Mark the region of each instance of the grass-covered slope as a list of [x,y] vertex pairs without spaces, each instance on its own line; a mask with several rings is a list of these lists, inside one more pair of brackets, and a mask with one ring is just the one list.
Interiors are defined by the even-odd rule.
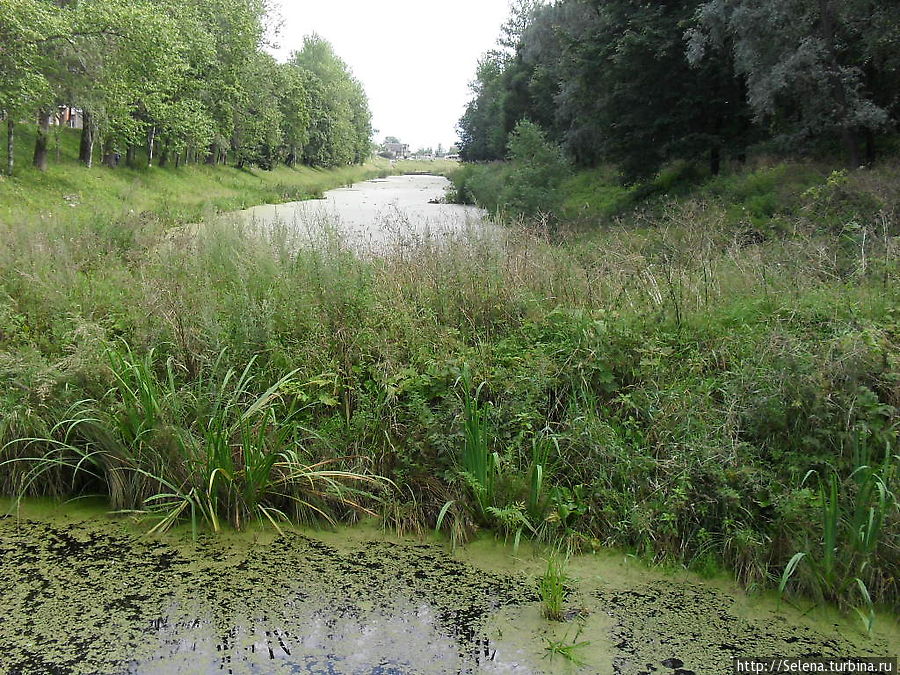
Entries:
[[[0,177],[0,223],[39,218],[44,220],[89,221],[102,215],[108,218],[119,219],[146,212],[168,219],[184,222],[195,221],[207,212],[235,210],[263,203],[274,203],[314,197],[329,189],[393,172],[388,161],[376,159],[362,166],[350,166],[333,169],[291,168],[281,165],[270,171],[198,164],[175,167],[172,161],[166,168],[147,168],[145,158],[140,154],[140,168],[131,169],[125,166],[124,156],[116,169],[109,169],[95,156],[96,165],[89,169],[77,162],[80,131],[54,127],[52,133],[49,169],[43,173],[31,167],[34,138],[34,126],[21,124],[16,127],[16,166],[13,177]],[[5,124],[0,133],[0,147],[5,148]]]

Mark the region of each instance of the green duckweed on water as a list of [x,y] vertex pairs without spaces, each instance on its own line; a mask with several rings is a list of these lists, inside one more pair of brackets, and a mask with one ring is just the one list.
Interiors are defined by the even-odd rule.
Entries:
[[[0,673],[340,673],[381,675],[447,673],[730,673],[732,657],[740,655],[886,656],[900,640],[896,623],[885,616],[870,637],[849,621],[825,611],[803,615],[768,598],[749,598],[725,582],[701,581],[688,574],[664,575],[621,555],[601,554],[570,560],[567,602],[582,618],[561,624],[542,619],[536,581],[545,566],[541,551],[523,546],[518,552],[487,538],[451,553],[443,543],[396,538],[368,526],[324,532],[289,530],[282,537],[265,530],[200,536],[195,542],[183,531],[149,539],[127,519],[106,516],[96,508],[28,503],[0,519]],[[575,651],[578,664],[548,650],[550,644],[568,644],[586,642]]]

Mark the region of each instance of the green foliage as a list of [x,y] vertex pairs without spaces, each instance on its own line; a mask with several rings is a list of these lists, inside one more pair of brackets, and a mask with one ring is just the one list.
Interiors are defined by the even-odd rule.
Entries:
[[302,148],[315,142],[317,149],[306,153],[307,163],[322,167],[362,163],[369,157],[370,117],[365,93],[326,43],[313,35],[292,64],[279,65],[263,49],[265,3],[260,0],[173,1],[167,0],[72,2],[47,3],[30,0],[4,0],[0,36],[17,47],[0,55],[0,111],[7,116],[10,130],[24,116],[38,119],[40,132],[35,141],[34,165],[47,170],[50,122],[59,107],[77,108],[84,114],[79,160],[91,167],[96,144],[102,151],[103,162],[113,168],[122,154],[133,169],[140,148],[144,165],[205,161],[212,164],[224,163],[229,153],[239,169],[251,165],[269,169],[283,160],[292,165],[303,157]]
[[553,220],[559,213],[562,203],[562,193],[559,188],[570,173],[570,168],[559,147],[546,139],[540,128],[531,122],[524,120],[519,122],[509,139],[509,163],[504,165],[464,165],[450,174],[453,185],[447,201],[466,204],[476,204],[492,212],[506,216]]
[[840,142],[852,167],[871,163],[880,147],[886,149],[898,112],[898,60],[894,46],[899,15],[894,3],[822,0],[729,0],[638,3],[622,0],[599,2],[564,0],[552,3],[522,3],[514,9],[500,42],[502,49],[488,52],[479,63],[471,89],[471,99],[459,123],[464,161],[501,160],[510,137],[520,120],[532,120],[580,166],[614,165],[626,183],[648,181],[665,165],[678,161],[704,164],[714,176],[731,160],[744,162],[749,150],[773,149],[796,158],[812,151],[831,156]]
[[460,124],[464,160],[500,159],[499,145],[509,138],[521,120],[533,120],[580,165],[595,166],[602,162],[616,162],[627,181],[651,177],[665,162],[677,159],[706,159],[715,173],[725,153],[739,154],[753,138],[741,80],[733,74],[728,55],[692,66],[685,57],[684,29],[691,23],[699,2],[640,4],[622,1],[593,4],[571,0],[519,10],[516,21],[517,29],[503,40],[508,52],[490,52],[480,64],[472,89],[473,97]]
[[566,573],[566,560],[558,556],[553,556],[548,559],[547,568],[540,580],[539,591],[541,598],[543,617],[553,621],[565,621],[565,601],[566,595],[565,584],[570,581]]
[[549,638],[545,638],[547,645],[545,649],[548,658],[552,661],[555,656],[560,656],[566,661],[580,667],[589,665],[581,656],[581,650],[591,645],[590,641],[578,640],[581,634],[582,628],[580,624],[573,637],[570,641],[567,634],[562,640],[554,640]]
[[891,453],[895,437],[888,439],[882,460],[871,453],[866,430],[855,443],[854,462],[857,466],[845,483],[833,469],[826,478],[819,477],[818,499],[821,517],[821,550],[798,552],[790,559],[781,576],[778,592],[783,596],[789,581],[802,569],[810,575],[803,585],[821,599],[854,607],[867,630],[871,631],[875,616],[875,611],[870,588],[891,581],[882,579],[872,569],[873,559],[880,546],[891,546],[891,542],[884,540],[884,525],[900,513],[900,504],[892,490],[900,457]]
[[509,166],[502,164],[479,165],[473,164],[464,164],[450,174],[452,186],[448,191],[447,202],[463,204],[478,205],[493,213],[499,212],[502,205],[501,196],[509,173]]
[[460,122],[461,155],[464,160],[469,161],[500,160],[505,156],[508,129],[505,128],[502,115],[505,97],[503,75],[507,60],[502,53],[491,51],[484,55],[478,64],[475,80],[472,85],[473,89],[473,98]]
[[888,28],[888,23],[900,19],[896,7],[881,7],[865,2],[843,2],[800,0],[790,3],[729,0],[703,3],[698,10],[699,27],[689,31],[690,59],[698,63],[712,51],[732,51],[735,71],[747,79],[747,98],[759,122],[768,122],[796,148],[807,139],[833,135],[841,138],[853,167],[859,166],[861,159],[858,135],[863,129],[871,132],[885,129],[890,119],[889,101],[896,96],[896,85],[882,78],[896,78],[898,64],[881,56],[883,41],[896,36],[895,28]]
[[479,399],[484,382],[477,388],[474,394],[470,394],[471,385],[467,369],[462,377],[464,416],[464,439],[460,465],[463,476],[473,494],[481,518],[485,518],[494,500],[494,487],[498,461],[497,455],[490,451],[488,436],[489,432],[484,408]]
[[110,368],[114,385],[101,400],[86,399],[76,403],[48,437],[19,440],[27,452],[3,463],[27,466],[20,493],[25,494],[48,472],[63,466],[71,472],[73,482],[84,480],[101,484],[113,509],[136,511],[154,516],[158,521],[151,531],[164,531],[189,513],[195,534],[200,521],[218,532],[224,519],[239,529],[252,517],[278,528],[278,520],[288,520],[288,507],[299,517],[323,518],[333,523],[326,506],[327,501],[362,509],[355,500],[364,494],[346,484],[356,482],[378,485],[382,478],[340,468],[341,458],[315,462],[299,440],[304,430],[296,424],[296,408],[282,390],[290,388],[294,373],[289,373],[257,396],[253,390],[252,358],[241,372],[231,369],[219,374],[218,362],[211,367],[215,383],[202,380],[181,387],[171,357],[161,379],[153,371],[153,350],[137,361],[126,345],[124,353],[110,352]]
[[549,437],[545,434],[540,434],[532,439],[532,453],[531,462],[528,471],[529,487],[527,505],[527,515],[536,522],[541,522],[544,518],[547,507],[547,487],[552,477],[551,455],[559,455],[558,440],[553,437]]
[[334,52],[331,45],[317,35],[305,37],[302,50],[293,54],[291,63],[296,67],[306,70],[312,77],[308,90],[311,122],[303,152],[304,162],[312,166],[338,166],[364,161],[370,155],[371,115],[362,85],[352,76],[347,66]]
[[[774,586],[795,552],[823,558],[823,501],[840,505],[833,571],[846,606],[865,608],[858,577],[876,606],[897,607],[897,512],[862,466],[881,467],[888,448],[896,448],[899,332],[896,224],[889,207],[896,198],[896,171],[883,168],[834,176],[811,164],[728,173],[683,193],[677,170],[659,175],[666,190],[586,232],[552,242],[534,228],[471,228],[440,239],[414,238],[378,257],[358,257],[326,224],[315,246],[287,227],[256,232],[208,214],[200,227],[173,227],[200,210],[198,193],[216,201],[277,197],[282,190],[314,190],[364,171],[170,169],[97,171],[109,181],[71,207],[62,198],[86,173],[28,172],[4,184],[0,265],[0,446],[5,446],[3,491],[17,494],[36,464],[22,459],[47,456],[44,472],[30,483],[30,493],[69,497],[97,493],[122,495],[116,506],[147,509],[146,498],[167,493],[161,518],[177,509],[212,523],[207,504],[214,503],[220,524],[267,517],[258,506],[308,518],[311,510],[278,493],[284,490],[340,519],[353,520],[356,509],[336,495],[388,517],[387,525],[423,533],[436,523],[458,543],[479,526],[554,542],[564,550],[614,546],[655,562],[671,562],[704,572],[726,569],[748,588]],[[334,501],[311,493],[304,478],[285,485],[286,465],[388,477],[400,488],[382,505],[353,491],[376,486],[350,479],[317,483]],[[747,237],[745,215],[732,221],[729,200],[759,197],[777,205],[763,236]],[[804,557],[787,590],[817,595],[816,576]],[[62,133],[62,152],[72,155],[76,140]],[[804,474],[822,475],[825,497]],[[829,495],[831,470],[838,476],[836,501]],[[878,469],[886,495],[897,487]],[[110,365],[110,348],[130,365]],[[229,430],[230,456],[217,429]],[[295,374],[273,394],[265,394],[289,373]]]
[[510,136],[509,145],[509,155],[512,167],[501,197],[501,204],[512,213],[521,215],[550,217],[559,211],[561,199],[560,184],[570,171],[559,147],[546,140],[543,133],[538,126],[524,119],[518,123]]

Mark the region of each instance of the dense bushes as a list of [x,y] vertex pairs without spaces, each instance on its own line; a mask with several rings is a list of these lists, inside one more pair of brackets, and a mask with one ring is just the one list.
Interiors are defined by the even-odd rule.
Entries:
[[467,204],[478,204],[493,212],[501,212],[514,217],[525,216],[552,219],[559,214],[563,193],[559,188],[570,172],[570,168],[559,147],[547,141],[541,129],[533,123],[522,120],[509,138],[509,165],[464,165],[450,174],[454,184],[449,197],[450,201]]

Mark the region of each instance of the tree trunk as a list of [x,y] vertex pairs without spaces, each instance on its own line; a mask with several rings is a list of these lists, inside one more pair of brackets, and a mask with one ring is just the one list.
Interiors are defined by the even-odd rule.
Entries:
[[209,165],[213,165],[217,164],[219,155],[219,150],[216,144],[214,142],[209,148],[208,152],[206,156],[205,163]]
[[156,135],[156,131],[155,127],[151,127],[148,132],[147,151],[147,163],[148,168],[153,166],[154,148],[155,141]]
[[853,130],[844,128],[841,132],[841,137],[848,159],[850,168],[855,169],[861,167],[861,159],[859,143],[857,135]]
[[38,118],[38,127],[33,160],[33,166],[41,171],[46,171],[48,163],[49,128],[50,122],[50,112],[46,110],[40,110]]
[[875,134],[871,129],[867,129],[865,136],[865,144],[866,148],[865,153],[866,166],[870,166],[874,164],[876,160],[876,151]]
[[175,156],[175,169],[180,168],[181,162],[181,152],[177,152]]
[[129,168],[136,168],[136,149],[134,145],[129,143],[127,147],[126,154],[126,163]]
[[103,153],[102,162],[109,168],[115,168],[117,164],[115,151],[112,138],[108,137],[103,144]]
[[167,166],[169,160],[170,150],[168,141],[161,143],[161,148],[158,163],[159,168],[163,168]]
[[14,149],[15,127],[15,123],[12,115],[8,114],[7,121],[7,156],[6,171],[7,175],[12,176],[14,167]]
[[824,42],[830,58],[829,79],[832,86],[835,100],[840,118],[838,123],[843,125],[841,129],[841,141],[844,146],[850,166],[854,169],[860,167],[860,149],[856,130],[846,126],[851,116],[851,111],[843,83],[838,75],[839,62],[835,45],[835,21],[834,10],[831,0],[819,0],[821,38]]
[[717,146],[715,146],[710,149],[709,166],[711,175],[718,176],[720,172],[721,164],[721,149]]
[[89,168],[92,166],[92,160],[94,137],[94,133],[92,115],[85,109],[82,114],[83,126],[81,136],[79,154],[79,159],[83,164]]

